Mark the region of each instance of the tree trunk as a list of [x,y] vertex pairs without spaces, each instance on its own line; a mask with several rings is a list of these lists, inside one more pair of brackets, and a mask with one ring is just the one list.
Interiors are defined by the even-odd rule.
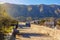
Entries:
[[0,40],[4,40],[4,34],[0,32]]

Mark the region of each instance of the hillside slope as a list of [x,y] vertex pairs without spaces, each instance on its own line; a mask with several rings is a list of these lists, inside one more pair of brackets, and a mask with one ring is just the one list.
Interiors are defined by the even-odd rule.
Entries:
[[60,16],[60,5],[47,5],[43,4],[37,5],[22,5],[12,4],[7,3],[3,4],[0,4],[2,6],[4,6],[7,12],[8,13],[12,16],[18,19],[20,19],[21,16],[25,17],[26,20],[27,17],[31,17],[33,19],[43,18],[48,17],[52,17],[59,18]]

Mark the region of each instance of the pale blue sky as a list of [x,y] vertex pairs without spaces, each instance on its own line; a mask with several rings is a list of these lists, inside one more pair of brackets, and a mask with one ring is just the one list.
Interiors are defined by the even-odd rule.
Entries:
[[30,4],[31,5],[32,4],[36,5],[34,4],[59,4],[60,6],[60,0],[0,0],[0,2],[4,2],[17,4],[25,4],[29,5]]

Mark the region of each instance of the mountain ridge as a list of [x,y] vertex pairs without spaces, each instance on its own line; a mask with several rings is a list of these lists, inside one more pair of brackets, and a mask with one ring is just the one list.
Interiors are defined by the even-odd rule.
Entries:
[[19,20],[21,16],[26,17],[24,18],[31,17],[33,19],[38,18],[36,19],[48,17],[60,18],[60,5],[53,4],[53,5],[39,4],[41,5],[21,5],[17,4],[19,5],[15,4],[6,3],[1,5],[4,6],[6,11],[8,12],[6,13],[8,13],[13,17],[17,18],[17,16]]

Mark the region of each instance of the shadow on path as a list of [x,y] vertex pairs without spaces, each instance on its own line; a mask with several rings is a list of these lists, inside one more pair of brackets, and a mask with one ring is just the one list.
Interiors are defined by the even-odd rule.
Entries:
[[26,38],[30,38],[30,36],[32,36],[37,37],[35,36],[39,37],[43,36],[44,37],[48,37],[49,35],[44,34],[32,33],[22,33],[17,35],[21,35]]

